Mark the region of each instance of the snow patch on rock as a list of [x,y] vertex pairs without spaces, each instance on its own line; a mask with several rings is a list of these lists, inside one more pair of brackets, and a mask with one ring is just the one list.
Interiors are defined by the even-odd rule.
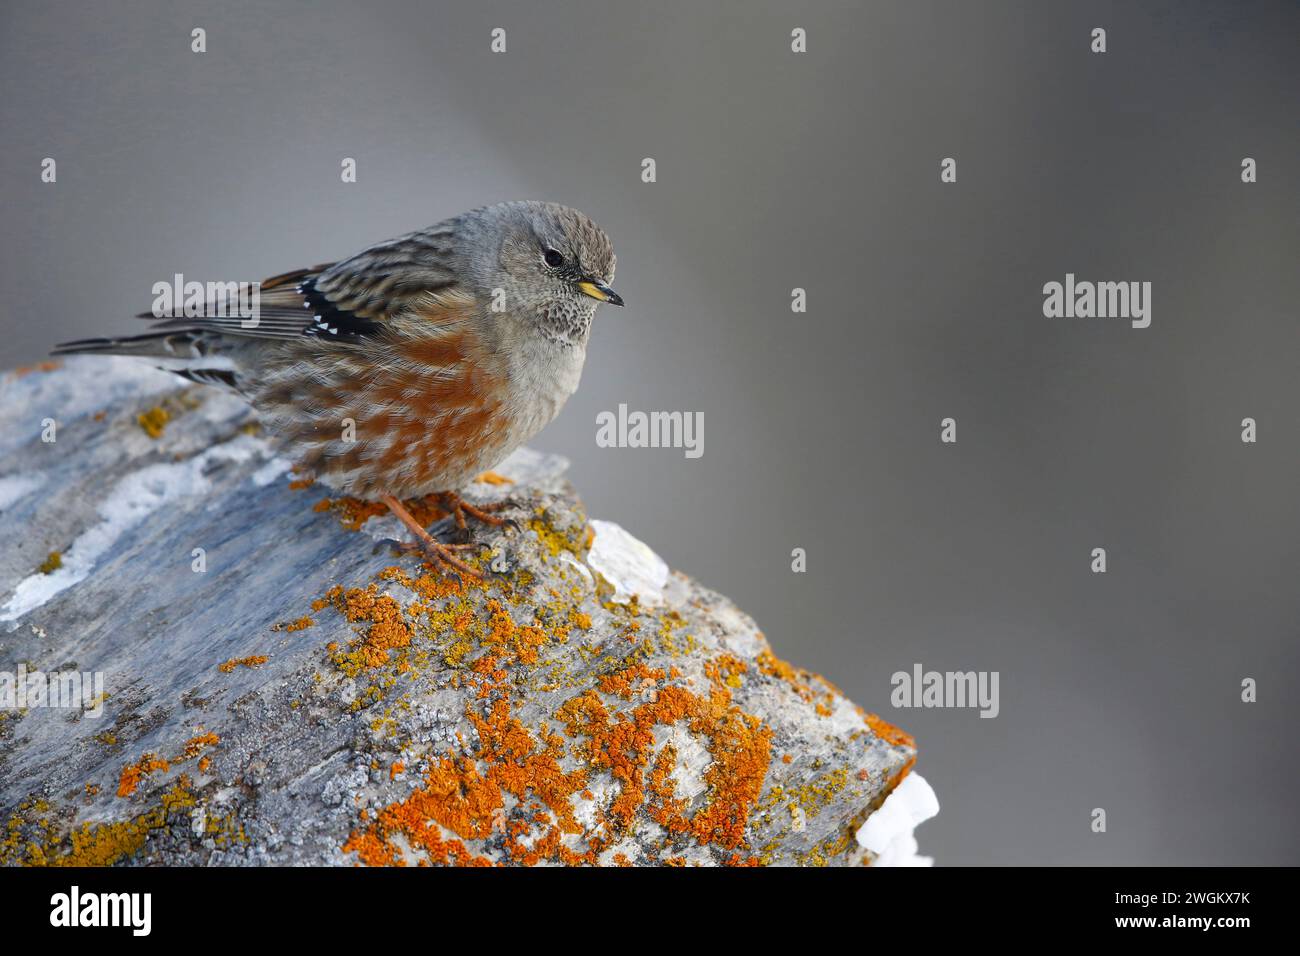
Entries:
[[62,556],[62,566],[48,574],[37,572],[20,581],[10,599],[0,610],[0,623],[14,621],[44,604],[60,593],[87,578],[100,558],[111,551],[121,537],[159,509],[207,492],[212,486],[205,473],[212,465],[225,462],[244,462],[264,453],[265,443],[246,435],[207,450],[183,462],[155,464],[128,474],[107,493],[98,508],[99,521],[79,535]]
[[613,602],[623,604],[629,603],[635,594],[642,604],[661,604],[669,573],[669,567],[652,549],[614,522],[592,519],[590,525],[594,532],[594,539],[587,557],[588,566],[614,588]]
[[293,464],[289,459],[275,455],[264,465],[251,475],[252,482],[258,487],[264,487],[271,484],[285,474],[292,468]]
[[918,855],[919,846],[914,834],[915,827],[937,815],[939,808],[937,797],[927,781],[918,774],[910,773],[894,790],[857,831],[857,842],[875,856],[872,867],[932,866],[935,859]]

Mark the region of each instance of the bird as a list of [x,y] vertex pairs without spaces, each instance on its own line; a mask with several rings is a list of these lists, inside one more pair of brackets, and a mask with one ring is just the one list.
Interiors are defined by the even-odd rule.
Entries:
[[252,406],[269,434],[297,455],[297,470],[346,495],[380,501],[415,535],[417,548],[437,567],[482,577],[454,553],[471,545],[440,543],[412,515],[401,501],[437,495],[464,530],[466,514],[485,524],[503,524],[492,508],[472,505],[458,494],[476,476],[493,468],[553,420],[579,383],[594,315],[599,304],[625,305],[612,287],[616,261],[609,236],[581,211],[555,203],[525,200],[479,207],[422,229],[370,246],[349,258],[281,274],[260,282],[255,322],[207,303],[199,316],[141,314],[157,321],[145,334],[80,340],[57,345],[52,354],[112,354],[142,357],[190,381],[234,391]]

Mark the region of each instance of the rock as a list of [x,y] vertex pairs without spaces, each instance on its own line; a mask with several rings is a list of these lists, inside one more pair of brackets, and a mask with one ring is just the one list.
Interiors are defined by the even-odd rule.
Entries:
[[588,521],[557,457],[522,449],[497,470],[514,483],[476,483],[471,500],[506,499],[515,528],[474,528],[483,582],[439,575],[392,547],[403,529],[365,503],[338,499],[294,477],[240,400],[123,359],[92,358],[0,378],[7,428],[0,441],[0,781],[0,863],[375,865],[405,863],[861,864],[887,851],[907,861],[896,839],[916,813],[888,813],[880,833],[858,834],[911,768],[916,753],[910,736],[856,707],[826,681],[778,659],[752,621],[729,601],[668,568],[650,549],[614,523]]

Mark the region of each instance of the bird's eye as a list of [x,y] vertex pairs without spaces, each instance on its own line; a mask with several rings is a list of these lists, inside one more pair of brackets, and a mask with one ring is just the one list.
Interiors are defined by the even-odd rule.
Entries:
[[561,266],[564,262],[564,256],[556,250],[548,248],[544,254],[544,258],[547,265],[553,268]]

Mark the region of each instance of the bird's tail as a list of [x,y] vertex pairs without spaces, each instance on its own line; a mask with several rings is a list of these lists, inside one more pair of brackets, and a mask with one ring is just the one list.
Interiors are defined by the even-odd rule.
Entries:
[[91,338],[62,343],[55,346],[50,354],[61,355],[88,353],[139,356],[182,360],[204,358],[208,353],[200,333],[193,331],[168,331],[109,338]]
[[62,343],[52,349],[51,355],[93,354],[130,356],[151,360],[161,369],[175,373],[194,382],[222,386],[239,391],[239,386],[234,367],[222,353],[218,336],[206,330],[191,329],[153,332],[130,336],[107,338],[91,338]]

